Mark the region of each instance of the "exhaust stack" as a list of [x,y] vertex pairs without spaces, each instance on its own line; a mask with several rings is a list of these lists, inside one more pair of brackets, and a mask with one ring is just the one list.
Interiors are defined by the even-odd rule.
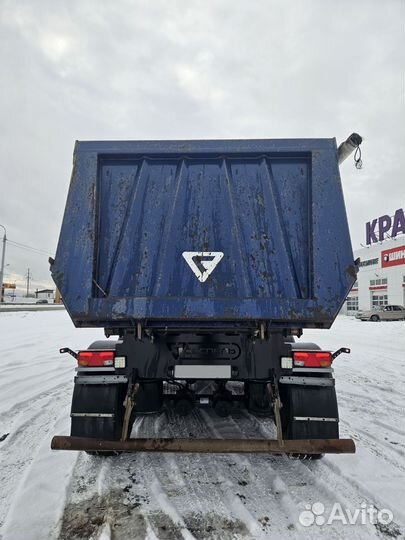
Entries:
[[354,151],[359,147],[363,140],[361,136],[357,133],[353,133],[345,140],[347,141],[342,142],[338,148],[338,161],[339,165],[349,157],[352,153]]

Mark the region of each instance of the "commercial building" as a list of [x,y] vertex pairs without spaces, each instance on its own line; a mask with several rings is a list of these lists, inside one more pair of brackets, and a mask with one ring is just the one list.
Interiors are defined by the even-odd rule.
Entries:
[[405,306],[405,219],[403,208],[397,210],[393,216],[385,215],[366,223],[366,245],[354,252],[355,259],[360,258],[360,266],[357,280],[347,298],[341,313],[351,314],[361,310],[369,310],[373,308],[390,304]]
[[53,302],[54,300],[54,291],[51,289],[47,289],[39,290],[37,289],[35,293],[35,297],[38,299],[48,300],[49,301]]

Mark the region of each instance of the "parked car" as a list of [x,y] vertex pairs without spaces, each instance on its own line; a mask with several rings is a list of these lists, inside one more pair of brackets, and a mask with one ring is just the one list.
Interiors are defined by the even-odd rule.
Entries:
[[48,304],[48,300],[46,299],[39,299],[41,300],[37,300],[36,303],[37,304]]
[[405,309],[403,306],[395,305],[387,305],[379,308],[367,311],[361,311],[357,313],[356,318],[365,321],[369,321],[392,320],[401,320],[405,319]]

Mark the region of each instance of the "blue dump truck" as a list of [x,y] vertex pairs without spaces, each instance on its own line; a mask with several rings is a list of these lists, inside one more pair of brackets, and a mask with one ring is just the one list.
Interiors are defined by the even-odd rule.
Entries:
[[[334,352],[320,349],[316,344],[296,341],[305,328],[330,328],[355,280],[358,269],[352,251],[338,164],[360,145],[361,137],[354,133],[338,147],[334,139],[158,141],[76,142],[73,171],[55,260],[50,259],[51,273],[75,327],[103,327],[107,340],[96,341],[83,350],[60,349],[77,359],[71,414],[71,436],[54,436],[53,449],[85,450],[91,453],[130,451],[189,452],[271,452],[317,457],[327,452],[354,452],[354,442],[339,438],[339,421],[332,362],[345,348]],[[226,416],[242,406],[256,416],[273,415],[277,436],[274,440],[130,439],[131,427],[136,415],[173,406],[178,414],[186,415],[195,407],[212,407],[219,416]]]

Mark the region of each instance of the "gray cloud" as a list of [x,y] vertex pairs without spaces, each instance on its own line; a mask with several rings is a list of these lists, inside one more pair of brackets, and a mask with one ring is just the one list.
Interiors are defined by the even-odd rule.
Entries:
[[[354,248],[364,241],[364,222],[404,205],[403,181],[405,132],[404,117],[404,1],[392,0],[382,3],[375,0],[328,2],[321,0],[191,2],[187,1],[95,1],[43,2],[3,0],[0,10],[0,96],[1,130],[0,222],[7,226],[9,238],[53,253],[56,245],[70,176],[73,145],[76,139],[109,139],[335,137],[340,141],[355,129],[366,137],[363,148],[364,170],[356,171],[351,160],[341,167]],[[9,245],[7,256],[9,277],[20,277],[30,265],[38,286],[50,284],[46,257]]]

